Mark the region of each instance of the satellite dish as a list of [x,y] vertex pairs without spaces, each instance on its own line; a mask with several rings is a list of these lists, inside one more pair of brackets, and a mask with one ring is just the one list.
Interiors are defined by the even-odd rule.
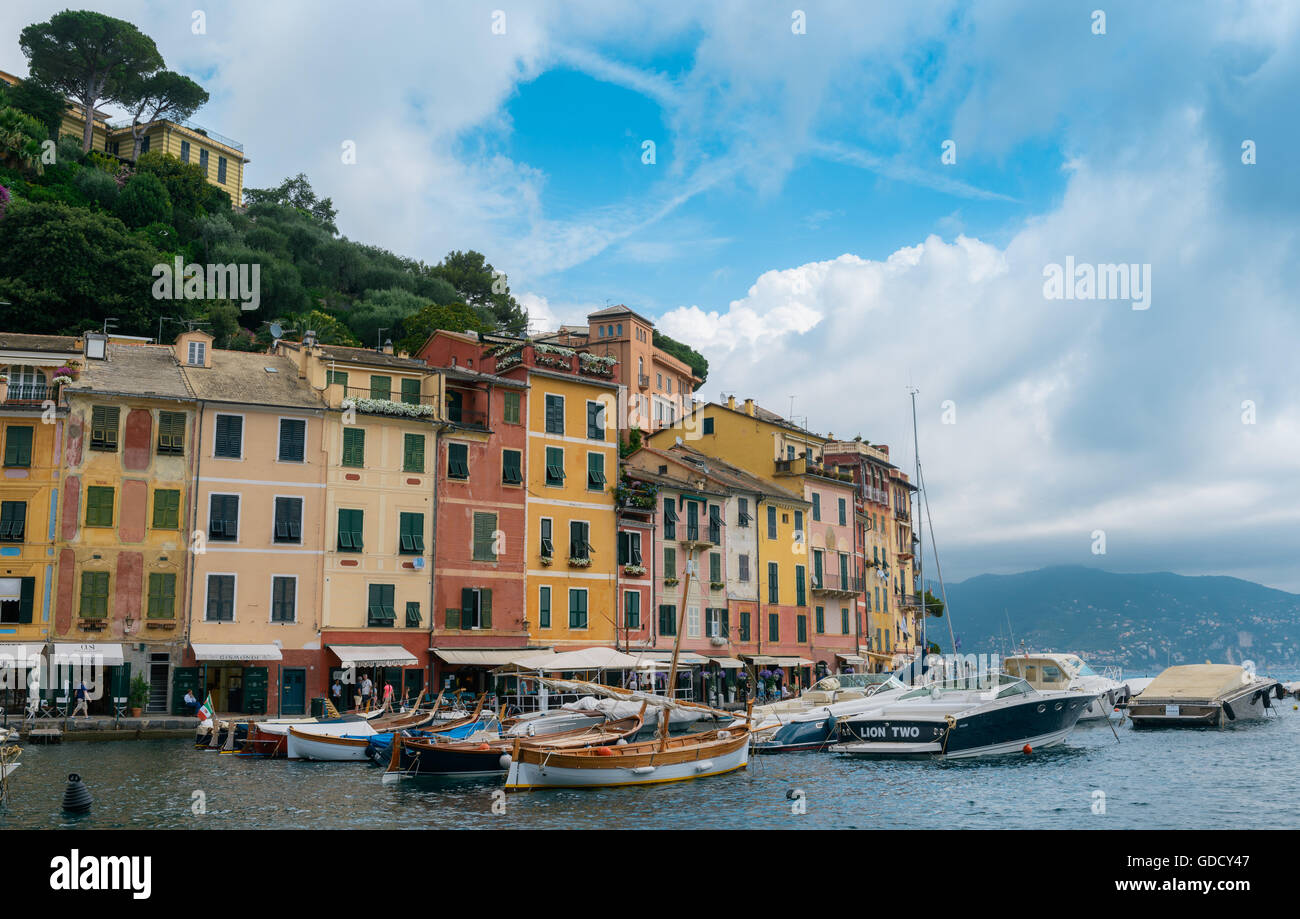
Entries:
[[676,436],[675,441],[677,446],[683,446],[683,440],[681,436]]
[[270,326],[270,331],[274,339],[281,339],[283,335],[283,327],[277,322],[272,322]]

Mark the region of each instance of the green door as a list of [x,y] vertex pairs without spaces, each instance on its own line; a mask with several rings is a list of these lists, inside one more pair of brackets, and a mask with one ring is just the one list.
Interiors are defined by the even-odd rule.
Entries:
[[131,664],[125,661],[122,665],[112,667],[109,682],[108,698],[101,698],[89,704],[96,709],[95,714],[112,715],[115,711],[113,699],[119,697],[127,697],[125,707],[129,715],[130,705],[129,693]]
[[283,668],[281,674],[280,714],[285,715],[302,715],[306,713],[306,672],[304,668]]
[[413,704],[418,698],[423,690],[423,671],[415,668],[404,670],[404,678],[405,682],[403,690],[403,694],[408,703]]
[[193,691],[200,704],[204,701],[200,684],[200,671],[198,667],[179,667],[174,670],[173,679],[172,713],[178,715],[186,715],[190,713],[184,702],[184,698],[187,691]]
[[268,667],[245,667],[243,671],[242,688],[243,692],[242,711],[246,714],[265,714],[267,709],[268,681]]

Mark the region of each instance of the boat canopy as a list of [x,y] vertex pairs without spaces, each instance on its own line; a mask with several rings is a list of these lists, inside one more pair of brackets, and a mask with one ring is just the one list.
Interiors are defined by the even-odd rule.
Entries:
[[1214,699],[1250,684],[1253,680],[1253,676],[1240,665],[1219,665],[1208,664],[1169,667],[1154,679],[1137,698],[1139,702],[1144,697],[1150,699]]
[[395,667],[415,665],[417,658],[402,646],[363,645],[357,646],[329,645],[329,649],[336,654],[343,666],[386,666]]
[[[671,663],[672,651],[640,651],[637,656],[644,659],[638,666],[642,669],[651,669],[654,663]],[[709,663],[711,659],[696,653],[687,651],[680,651],[678,657],[678,665],[701,665]]]
[[551,650],[539,652],[524,652],[513,657],[503,669],[525,671],[589,671],[609,669],[637,669],[643,662],[637,658],[610,648],[592,647],[559,652]]

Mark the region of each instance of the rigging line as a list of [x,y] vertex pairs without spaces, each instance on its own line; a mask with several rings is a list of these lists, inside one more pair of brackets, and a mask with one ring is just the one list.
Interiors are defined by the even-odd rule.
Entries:
[[[918,460],[917,467],[927,520],[931,536],[931,545],[935,558],[936,573],[939,580],[946,618],[952,644],[952,652],[955,656],[957,651],[952,623],[951,612],[946,596],[946,588],[943,580],[928,498],[928,491],[925,486],[923,469]],[[923,582],[921,586],[922,592],[923,621],[928,612],[925,608],[925,601],[924,596],[925,586]]]

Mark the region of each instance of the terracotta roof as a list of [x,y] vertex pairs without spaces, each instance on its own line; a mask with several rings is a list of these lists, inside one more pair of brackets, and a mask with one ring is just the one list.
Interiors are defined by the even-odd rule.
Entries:
[[807,503],[802,496],[763,480],[718,458],[709,456],[689,447],[675,445],[666,451],[644,445],[638,451],[673,462],[689,470],[696,471],[728,491],[740,491],[757,493],[789,501]]
[[71,353],[80,351],[77,338],[72,336],[62,336],[10,333],[0,333],[0,350],[40,351],[51,352],[64,352]]
[[457,366],[453,367],[432,368],[438,372],[443,374],[450,380],[499,384],[511,387],[525,389],[529,387],[522,381]]
[[[405,358],[370,349],[333,345],[318,345],[325,360],[361,365],[385,367],[410,371],[429,371],[427,365],[422,361],[412,358]],[[299,343],[281,342],[290,347],[301,347]]]
[[653,327],[654,323],[650,320],[626,306],[622,304],[617,304],[588,314],[588,319],[605,318],[623,315],[632,315],[644,322]]
[[195,395],[187,385],[171,346],[147,345],[125,345],[108,343],[106,360],[85,360],[78,379],[64,388],[68,394],[84,393],[91,394],[96,393],[192,400]]
[[322,410],[328,407],[320,395],[314,391],[306,381],[299,378],[296,366],[288,356],[260,353],[212,350],[212,368],[184,366],[180,371],[197,398],[209,401],[249,405],[261,405]]

